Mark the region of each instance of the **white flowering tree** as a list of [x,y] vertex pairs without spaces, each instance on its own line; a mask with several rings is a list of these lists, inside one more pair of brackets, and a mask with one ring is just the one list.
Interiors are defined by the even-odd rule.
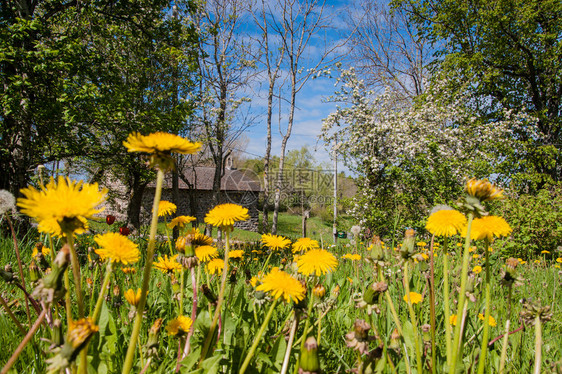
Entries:
[[378,235],[388,233],[396,219],[400,219],[400,226],[420,227],[423,218],[435,204],[448,203],[458,195],[462,181],[472,176],[488,176],[497,172],[504,163],[520,133],[529,132],[532,126],[526,126],[532,119],[514,112],[505,112],[502,119],[494,120],[475,117],[472,108],[476,103],[457,89],[453,95],[448,89],[450,82],[438,79],[432,85],[426,84],[425,93],[409,101],[403,100],[403,94],[398,101],[396,92],[388,88],[378,95],[370,91],[352,70],[343,71],[338,81],[339,89],[330,99],[341,104],[337,109],[324,120],[323,137],[326,142],[336,146],[346,165],[359,176],[359,191],[353,202],[352,214],[359,219],[361,225],[373,228]]

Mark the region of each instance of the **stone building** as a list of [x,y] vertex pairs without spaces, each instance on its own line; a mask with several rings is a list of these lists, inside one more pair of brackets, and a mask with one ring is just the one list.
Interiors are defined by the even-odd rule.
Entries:
[[[246,170],[227,168],[221,181],[221,189],[220,203],[235,203],[248,208],[250,218],[246,221],[236,223],[234,227],[257,232],[259,219],[258,203],[259,195],[262,190],[260,182],[256,175]],[[213,192],[213,180],[215,171],[214,167],[189,168],[184,174],[184,178],[179,179],[179,192],[180,196],[177,215],[189,215],[197,217],[198,222],[203,222],[206,213],[214,207],[212,196]],[[150,183],[143,193],[142,212],[151,213],[155,187],[155,183]],[[171,174],[167,174],[164,182],[161,200],[172,201],[172,185]]]

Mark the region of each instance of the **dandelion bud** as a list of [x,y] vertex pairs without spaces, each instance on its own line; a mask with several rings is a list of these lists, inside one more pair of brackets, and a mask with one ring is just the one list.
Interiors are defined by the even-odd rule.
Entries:
[[55,302],[64,296],[65,292],[63,285],[63,275],[70,261],[70,248],[68,245],[64,245],[58,253],[53,262],[51,270],[45,277],[40,280],[32,295],[36,298],[41,299],[44,303],[49,304]]
[[29,269],[30,281],[33,283],[37,282],[40,279],[41,275],[39,269],[34,260],[32,260],[29,266]]
[[204,283],[201,287],[201,291],[205,297],[206,297],[210,304],[214,305],[217,301],[217,299],[216,297],[210,288],[205,284]]
[[519,264],[519,261],[515,258],[508,258],[506,261],[506,276],[505,278],[509,277],[513,279],[516,279],[516,273],[517,275],[516,269]]
[[145,345],[146,355],[149,357],[153,357],[157,356],[159,345],[159,333],[163,322],[162,318],[157,318],[149,330],[149,334],[147,342]]
[[388,288],[388,287],[387,283],[383,282],[375,282],[375,283],[368,287],[363,296],[363,300],[369,305],[373,305],[377,300],[379,295],[380,295],[385,292]]
[[13,271],[11,264],[7,264],[6,266],[5,264],[4,270],[0,269],[0,276],[3,278],[6,283],[9,283],[15,280],[14,274]]
[[57,347],[61,346],[64,342],[64,337],[62,329],[62,323],[60,319],[57,319],[53,321],[52,335],[52,343],[51,347]]
[[317,284],[313,289],[312,291],[314,296],[320,300],[321,300],[324,298],[326,291],[325,287],[323,285],[319,284]]
[[339,285],[336,285],[336,287],[334,287],[331,293],[331,296],[329,296],[335,300],[337,300],[337,299],[340,293],[340,289]]
[[[70,362],[74,361],[74,360],[82,348],[84,348],[94,333],[98,332],[99,327],[93,323],[93,320],[89,317],[70,322],[69,329],[67,337],[65,344],[68,348],[72,348],[72,353],[70,357]],[[63,347],[63,351],[65,350]]]
[[402,258],[407,259],[411,258],[415,252],[415,231],[412,229],[407,229],[405,233],[405,237],[401,247],[400,249],[400,253],[402,257]]
[[99,327],[93,323],[92,319],[88,317],[70,323],[68,332],[65,343],[55,356],[47,361],[50,364],[48,370],[51,372],[61,371],[69,367],[75,360],[79,353],[87,344],[95,332],[99,331]]
[[231,270],[229,277],[229,283],[234,285],[235,283],[236,285],[237,275],[237,268],[235,268]]
[[370,254],[370,256],[373,260],[378,261],[384,261],[384,253],[381,242],[380,237],[376,236],[373,237]]
[[424,343],[432,342],[431,341],[431,335],[430,333],[431,327],[429,324],[425,324],[421,326],[422,334],[422,338]]
[[389,348],[395,350],[399,350],[400,346],[400,337],[401,337],[399,332],[398,329],[395,328],[392,333],[390,337],[390,341]]
[[301,357],[300,361],[299,374],[318,374],[320,371],[320,364],[318,356],[318,345],[316,339],[311,336],[306,339],[303,349],[301,352]]

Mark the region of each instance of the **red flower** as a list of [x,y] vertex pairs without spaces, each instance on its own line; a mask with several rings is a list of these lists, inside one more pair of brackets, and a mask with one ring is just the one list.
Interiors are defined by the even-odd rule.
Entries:
[[119,228],[119,233],[124,236],[128,236],[130,233],[130,229],[128,227],[124,226],[123,226]]
[[116,217],[112,215],[107,215],[106,218],[106,222],[108,225],[112,225],[115,221]]

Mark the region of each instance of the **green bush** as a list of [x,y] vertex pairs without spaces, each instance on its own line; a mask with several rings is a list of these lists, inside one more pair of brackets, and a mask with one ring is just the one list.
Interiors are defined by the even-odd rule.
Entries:
[[504,252],[510,256],[527,257],[539,254],[544,250],[554,253],[562,243],[562,185],[541,190],[535,195],[524,195],[512,196],[502,202],[494,209],[494,213],[505,218],[513,230],[511,239],[506,239],[498,243]]

